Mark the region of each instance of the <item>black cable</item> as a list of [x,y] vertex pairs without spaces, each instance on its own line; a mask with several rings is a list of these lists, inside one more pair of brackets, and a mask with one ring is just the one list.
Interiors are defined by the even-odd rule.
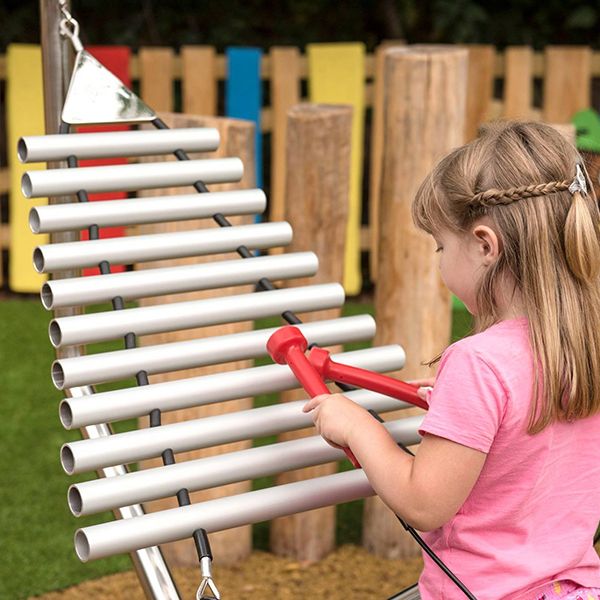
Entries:
[[[397,518],[405,530],[414,538],[417,543],[428,555],[436,564],[470,600],[477,600],[468,589],[433,551],[414,528],[403,520],[400,516],[396,514]],[[410,455],[414,457],[415,455],[410,449],[400,442],[397,442],[397,446]],[[369,410],[368,412],[381,423],[385,422],[375,411]]]

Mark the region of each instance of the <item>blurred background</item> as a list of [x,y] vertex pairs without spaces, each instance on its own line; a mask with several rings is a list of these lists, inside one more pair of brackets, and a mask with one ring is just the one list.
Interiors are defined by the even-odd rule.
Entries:
[[[500,2],[478,2],[471,0],[350,0],[340,3],[324,0],[292,0],[272,2],[253,0],[216,0],[165,2],[154,0],[123,0],[117,3],[88,0],[75,4],[78,18],[87,25],[81,33],[84,44],[125,44],[135,49],[145,45],[166,45],[177,48],[184,44],[210,44],[221,50],[230,44],[259,46],[266,49],[274,45],[304,45],[311,42],[362,41],[371,50],[384,39],[403,39],[410,43],[489,43],[501,48],[510,45],[528,45],[540,49],[549,43],[597,45],[600,3],[581,0],[550,0],[542,3],[531,0]],[[36,2],[31,0],[4,0],[0,8],[0,49],[4,50],[10,42],[35,42],[39,40],[39,27]]]

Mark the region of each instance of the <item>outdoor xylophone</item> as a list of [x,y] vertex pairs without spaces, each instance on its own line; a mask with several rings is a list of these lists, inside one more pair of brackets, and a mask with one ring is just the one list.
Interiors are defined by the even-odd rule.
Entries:
[[[345,454],[315,436],[175,464],[175,453],[304,428],[312,424],[299,401],[161,426],[161,413],[298,387],[294,374],[286,365],[270,365],[152,384],[149,375],[264,356],[274,328],[137,348],[137,336],[250,320],[277,313],[300,330],[311,345],[325,346],[369,339],[375,334],[375,321],[368,315],[301,323],[293,311],[314,311],[343,305],[344,289],[337,283],[278,289],[271,281],[315,275],[319,260],[311,251],[259,257],[254,251],[289,244],[293,234],[286,222],[232,226],[227,216],[262,213],[267,203],[260,189],[210,193],[206,184],[239,181],[244,169],[238,158],[189,160],[188,152],[216,150],[220,137],[215,129],[169,130],[152,110],[82,48],[76,22],[61,1],[61,29],[77,52],[59,134],[21,138],[17,153],[23,162],[66,161],[68,167],[26,172],[21,183],[26,198],[51,197],[51,204],[32,209],[29,224],[35,233],[61,234],[88,228],[89,240],[43,244],[34,250],[34,269],[57,276],[42,286],[42,305],[56,314],[49,327],[50,341],[59,354],[51,369],[53,384],[67,395],[60,405],[60,420],[66,429],[80,428],[85,439],[63,445],[60,462],[69,475],[95,470],[102,478],[72,485],[68,493],[69,508],[76,517],[112,509],[119,519],[77,530],[74,549],[82,561],[131,551],[148,597],[162,600],[180,598],[157,545],[192,537],[200,558],[202,579],[196,598],[219,598],[211,573],[211,553],[206,534],[364,497],[374,493],[361,469],[192,504],[189,492],[341,459]],[[99,239],[98,227],[212,218],[219,228]],[[127,309],[126,300],[251,283],[261,292]],[[397,370],[404,365],[404,352],[399,345],[336,354],[346,364],[373,370]],[[237,251],[241,259],[113,273],[110,266],[218,254]],[[195,194],[87,202],[90,192],[118,192],[191,185]],[[387,395],[359,389],[346,394],[367,409],[384,412],[411,406]],[[79,159],[160,155],[173,153],[178,161],[126,164],[114,166],[79,167]],[[385,423],[394,439],[406,445],[417,444],[420,415]],[[155,130],[71,134],[72,126],[100,123],[152,124]],[[113,434],[108,423],[150,414],[150,428]],[[145,515],[140,503],[176,495],[180,507]],[[122,338],[126,349],[85,355],[87,344]],[[95,384],[134,377],[138,386],[96,393]],[[162,456],[164,466],[130,473],[124,465]],[[79,315],[77,307],[111,301],[113,310]],[[80,278],[78,269],[99,266],[101,275]],[[76,195],[78,202],[54,203]]]

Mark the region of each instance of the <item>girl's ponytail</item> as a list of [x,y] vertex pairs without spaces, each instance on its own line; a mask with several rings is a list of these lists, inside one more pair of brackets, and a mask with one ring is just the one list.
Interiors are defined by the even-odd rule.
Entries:
[[597,284],[597,280],[600,273],[600,242],[598,229],[596,223],[598,223],[598,209],[594,199],[578,190],[573,193],[572,203],[567,214],[564,231],[564,237],[565,253],[568,266],[574,276],[581,282],[585,284]]

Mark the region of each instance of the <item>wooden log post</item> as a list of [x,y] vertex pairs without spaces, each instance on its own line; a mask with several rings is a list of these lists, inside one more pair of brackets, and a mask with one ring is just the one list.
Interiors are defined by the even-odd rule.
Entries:
[[[315,277],[294,281],[294,286],[325,282],[341,282],[343,276],[346,229],[349,205],[352,110],[349,106],[302,104],[290,109],[288,125],[286,196],[286,219],[294,228],[294,239],[286,251],[312,250],[319,256],[319,271]],[[335,543],[335,506],[319,509],[277,519],[271,523],[270,538],[271,549],[274,553],[305,561],[317,561],[333,550]],[[283,484],[337,472],[336,463],[285,472],[277,477],[277,484]],[[336,318],[341,314],[338,308],[299,315],[303,321]],[[281,402],[307,398],[306,393],[299,389],[280,394]],[[279,436],[282,441],[316,434],[312,428]]]
[[[448,345],[451,325],[451,307],[450,296],[439,275],[433,242],[429,236],[416,229],[412,222],[410,207],[417,188],[436,162],[450,150],[462,144],[465,128],[465,110],[467,83],[467,50],[445,46],[413,46],[386,50],[385,68],[385,141],[384,145],[380,223],[380,246],[379,273],[375,298],[375,308],[378,325],[375,345],[400,343],[406,351],[406,367],[397,375],[404,380],[431,376],[435,374],[422,363],[432,358]],[[365,500],[363,543],[372,552],[391,559],[417,554],[418,547],[404,531],[394,515],[377,497]],[[420,412],[418,408],[386,415],[389,420]]]
[[[213,117],[200,117],[181,114],[161,114],[161,118],[171,127],[215,127],[220,131],[221,143],[218,151],[207,154],[190,154],[192,158],[240,157],[244,164],[244,177],[240,183],[209,185],[211,191],[248,188],[254,187],[254,125],[246,121]],[[211,534],[210,540],[215,562],[219,564],[234,564],[245,558],[251,551],[251,526],[246,526]],[[141,340],[142,345],[159,344],[197,338],[232,334],[252,330],[252,322],[243,322],[208,327],[197,329],[144,336]],[[163,413],[161,422],[165,424],[253,408],[252,398],[248,398],[199,407]],[[139,303],[143,306],[247,293],[253,291],[253,286],[249,285],[142,299]],[[151,383],[253,367],[251,359],[231,363],[150,376]],[[199,562],[192,539],[188,539],[163,546],[165,558],[171,566],[195,566]],[[218,228],[212,219],[141,226],[139,233],[175,232],[187,229]],[[192,504],[211,499],[250,491],[252,485],[247,481],[205,491],[191,492]],[[211,448],[176,454],[177,462],[244,449],[251,446],[251,440]],[[196,257],[140,264],[137,268],[150,268],[240,258],[235,252],[218,256]],[[148,503],[147,507],[150,512],[176,507],[177,503],[175,497]],[[253,223],[253,216],[227,217],[235,225]],[[195,193],[192,187],[167,190],[173,194]],[[144,467],[158,466],[163,463],[158,459],[144,462]],[[148,417],[140,419],[140,427],[148,427]],[[163,195],[165,190],[149,192],[149,195]],[[202,202],[202,196],[198,194],[198,202]]]
[[404,41],[383,41],[374,51],[374,76],[370,148],[369,212],[369,233],[370,253],[369,258],[370,280],[375,283],[377,279],[379,231],[379,214],[381,191],[381,178],[384,132],[384,118],[383,114],[384,104],[384,61],[386,49],[395,46],[404,46]]

